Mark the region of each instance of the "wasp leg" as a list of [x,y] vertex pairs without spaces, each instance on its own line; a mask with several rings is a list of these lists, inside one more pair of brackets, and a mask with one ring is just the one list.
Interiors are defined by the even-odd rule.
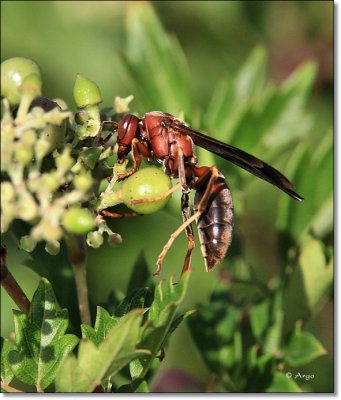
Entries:
[[132,141],[132,149],[133,167],[128,171],[124,173],[118,175],[118,181],[124,180],[136,172],[137,172],[140,167],[142,160],[143,157],[149,157],[150,153],[147,147],[136,138],[135,137]]
[[164,247],[157,261],[157,269],[154,275],[159,275],[162,269],[162,263],[165,256],[175,240],[183,230],[187,229],[190,224],[195,221],[206,211],[207,205],[214,183],[218,176],[218,171],[216,167],[203,167],[199,168],[196,168],[195,172],[198,179],[195,183],[195,187],[208,183],[203,196],[199,204],[196,212],[189,218],[174,232],[173,232],[168,241]]
[[113,218],[131,217],[132,216],[141,216],[144,214],[134,213],[114,213],[104,210],[101,213],[102,215]]
[[[192,226],[191,224],[186,227],[186,234],[188,241],[187,253],[186,254],[184,264],[181,272],[181,276],[182,274],[190,269],[191,254],[195,246],[194,235]],[[187,191],[183,191],[181,201],[183,220],[183,222],[186,222],[190,217],[191,216],[189,203],[189,192]]]
[[179,229],[183,227],[177,235],[172,239],[172,234],[170,239],[164,247],[163,250],[159,256],[157,262],[157,269],[154,275],[158,275],[161,273],[163,260],[165,256],[172,244],[175,239],[182,230],[186,228],[186,233],[188,241],[188,246],[183,267],[182,270],[181,275],[186,271],[190,269],[191,254],[195,245],[193,229],[191,225],[192,219],[190,223],[187,224],[187,221],[191,218],[190,214],[189,199],[188,195],[189,191],[187,184],[186,175],[186,171],[184,159],[183,150],[179,147],[177,157],[177,164],[179,180],[178,184],[183,188],[183,192],[181,200],[182,213],[183,219],[183,223]]
[[97,133],[93,142],[93,146],[95,147],[99,145],[100,140],[104,125],[116,127],[118,126],[118,123],[114,121],[103,121],[100,125],[100,127],[98,133]]
[[151,198],[139,199],[135,199],[131,200],[131,203],[134,204],[151,203],[162,200],[166,198],[171,194],[181,187],[181,185],[182,184],[178,183],[177,184],[173,186],[168,190],[159,196],[156,196]]

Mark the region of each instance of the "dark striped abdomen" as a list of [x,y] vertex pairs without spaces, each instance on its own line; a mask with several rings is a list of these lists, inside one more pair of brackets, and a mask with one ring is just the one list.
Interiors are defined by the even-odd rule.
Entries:
[[[206,271],[209,271],[224,258],[232,240],[233,218],[233,205],[230,191],[225,181],[225,178],[220,172],[214,184],[212,192],[209,198],[206,210],[197,220],[197,224],[202,253],[205,260]],[[194,207],[196,212],[207,186],[197,189],[194,200]]]

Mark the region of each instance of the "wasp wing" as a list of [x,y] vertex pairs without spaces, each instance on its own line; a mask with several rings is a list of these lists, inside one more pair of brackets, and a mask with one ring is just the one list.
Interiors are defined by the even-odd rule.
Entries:
[[203,134],[188,127],[182,124],[177,123],[173,123],[172,128],[182,133],[190,136],[195,144],[210,151],[211,152],[221,157],[246,170],[256,176],[276,186],[283,191],[296,200],[300,201],[304,199],[293,190],[294,186],[283,174],[263,161],[246,152],[231,145],[226,144]]

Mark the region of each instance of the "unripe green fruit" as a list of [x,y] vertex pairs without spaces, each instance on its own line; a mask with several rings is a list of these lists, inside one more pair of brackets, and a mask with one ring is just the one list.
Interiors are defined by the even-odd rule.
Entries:
[[71,233],[78,234],[85,234],[92,230],[96,226],[94,217],[89,210],[76,207],[73,207],[66,211],[62,219],[62,223],[67,231]]
[[154,199],[154,198],[162,195],[172,187],[171,181],[168,175],[167,175],[161,170],[154,167],[146,167],[148,168],[141,169],[125,180],[121,188],[121,194],[124,204],[137,213],[146,214],[151,214],[163,208],[166,204],[169,197],[164,199],[147,203],[133,204],[131,200],[150,199]]
[[11,58],[1,63],[1,95],[7,98],[12,106],[19,104],[21,96],[19,89],[23,82],[26,77],[32,74],[37,75],[40,79],[41,75],[40,70],[36,63],[29,59],[22,57],[14,57],[16,58]]
[[101,95],[98,87],[96,83],[92,81],[80,74],[78,74],[76,78],[75,84],[73,90],[73,94],[74,100],[78,108],[83,108],[88,106],[92,106],[102,102]]

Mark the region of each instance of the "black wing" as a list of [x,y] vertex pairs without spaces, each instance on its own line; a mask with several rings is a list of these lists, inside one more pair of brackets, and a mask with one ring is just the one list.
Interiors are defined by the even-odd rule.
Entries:
[[256,176],[276,186],[296,200],[300,201],[304,199],[293,190],[294,186],[283,174],[263,161],[242,150],[209,137],[182,124],[173,121],[172,128],[182,133],[188,135],[192,138],[194,143],[199,146],[206,149],[215,154],[225,159],[246,170]]

